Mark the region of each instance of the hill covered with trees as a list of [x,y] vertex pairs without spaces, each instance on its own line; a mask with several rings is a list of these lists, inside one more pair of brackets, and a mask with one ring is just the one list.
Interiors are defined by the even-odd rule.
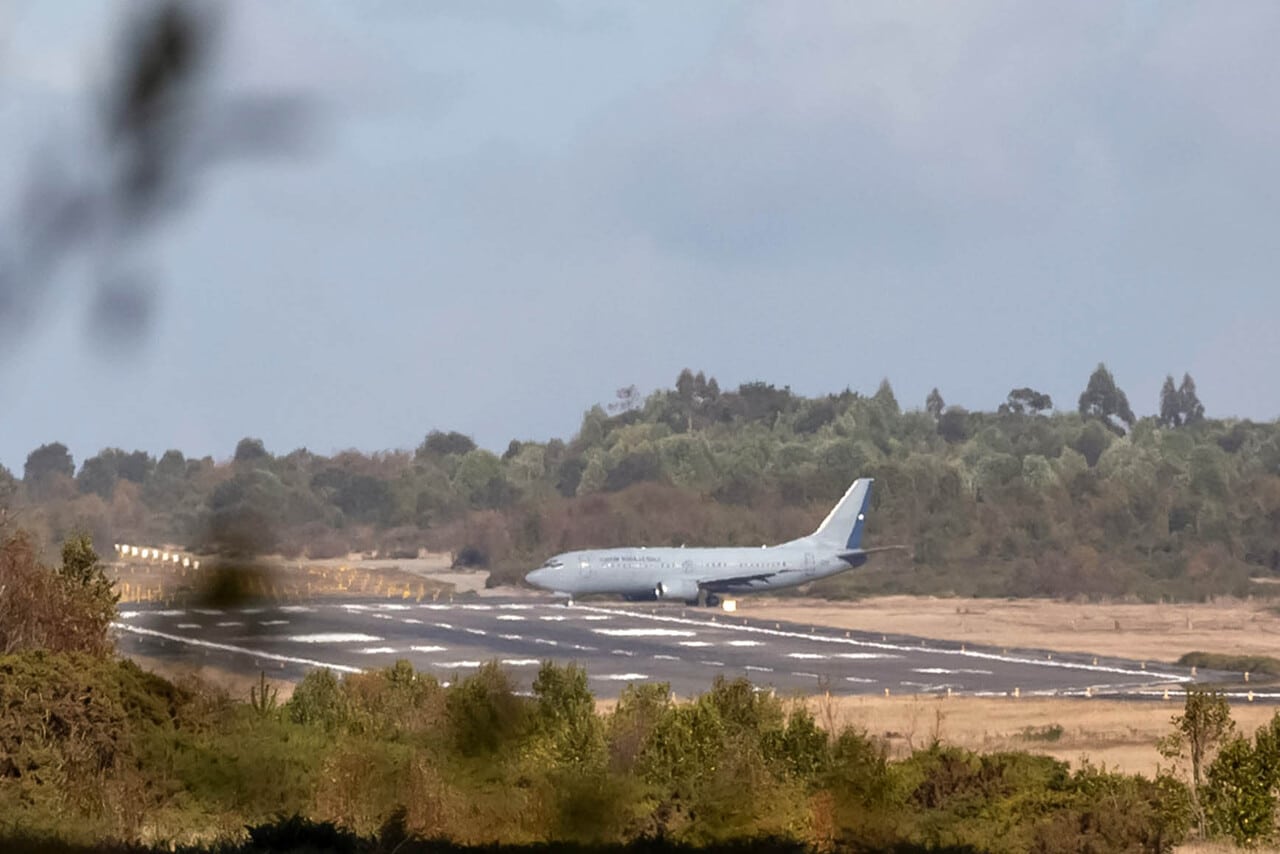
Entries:
[[55,442],[31,451],[20,478],[0,469],[0,507],[50,544],[82,530],[99,542],[165,542],[211,552],[326,557],[357,551],[408,556],[423,548],[452,550],[462,562],[488,566],[497,580],[512,579],[556,551],[623,544],[762,544],[807,534],[856,475],[878,479],[867,533],[871,545],[906,544],[910,551],[878,558],[871,570],[825,581],[814,591],[834,596],[896,591],[999,595],[1128,595],[1185,598],[1258,591],[1251,578],[1280,572],[1280,424],[1208,417],[1191,378],[1165,380],[1155,416],[1139,418],[1105,366],[1097,366],[1072,410],[1062,410],[1035,388],[1016,388],[991,412],[949,406],[936,388],[920,408],[903,408],[886,381],[870,396],[848,390],[811,399],[760,381],[722,390],[716,380],[686,369],[672,387],[641,396],[634,387],[620,389],[615,402],[587,410],[576,436],[544,442],[512,441],[503,454],[489,452],[457,432],[433,432],[413,451],[272,454],[258,439],[243,439],[228,461],[106,449],[76,465],[69,449]]

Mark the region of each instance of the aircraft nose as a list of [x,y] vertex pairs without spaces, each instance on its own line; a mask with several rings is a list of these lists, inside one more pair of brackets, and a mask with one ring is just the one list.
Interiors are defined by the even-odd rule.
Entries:
[[545,569],[536,569],[526,574],[525,579],[529,584],[538,587],[544,587],[548,571]]

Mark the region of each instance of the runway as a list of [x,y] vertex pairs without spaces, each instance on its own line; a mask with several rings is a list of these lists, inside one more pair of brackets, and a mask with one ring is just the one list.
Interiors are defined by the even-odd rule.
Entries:
[[[273,677],[296,680],[317,666],[347,673],[386,667],[401,658],[448,683],[492,660],[498,660],[527,691],[542,660],[582,664],[598,697],[615,697],[627,684],[666,682],[678,696],[705,692],[716,676],[741,677],[784,694],[807,694],[827,690],[834,694],[861,695],[1085,696],[1156,697],[1198,679],[1229,682],[1232,675],[1191,671],[1177,666],[1078,655],[967,646],[955,643],[763,621],[709,609],[603,603],[566,605],[548,600],[479,599],[452,603],[318,600],[302,604],[265,603],[234,609],[126,605],[115,626],[118,647],[126,654],[185,660],[255,675],[262,669]],[[1276,703],[1280,696],[1262,690],[1255,698]]]

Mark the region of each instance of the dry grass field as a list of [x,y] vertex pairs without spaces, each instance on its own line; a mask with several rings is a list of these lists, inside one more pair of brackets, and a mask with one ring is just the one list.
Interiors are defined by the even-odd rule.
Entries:
[[1170,663],[1190,651],[1280,656],[1280,614],[1276,614],[1274,600],[1247,600],[1225,599],[1210,603],[1180,604],[1091,603],[1038,600],[968,599],[898,596],[888,596],[852,602],[748,597],[738,600],[738,610],[744,616],[883,633],[904,634],[1002,647],[1088,653]]
[[[1120,771],[1153,775],[1161,758],[1154,747],[1157,739],[1171,731],[1171,718],[1183,710],[1180,700],[1144,702],[1074,699],[1030,699],[958,697],[813,697],[805,701],[822,726],[835,729],[851,725],[885,741],[892,756],[902,756],[935,741],[983,752],[1017,750],[1052,756],[1078,767],[1083,760]],[[1250,734],[1276,714],[1275,706],[1241,703],[1231,707],[1239,732]]]

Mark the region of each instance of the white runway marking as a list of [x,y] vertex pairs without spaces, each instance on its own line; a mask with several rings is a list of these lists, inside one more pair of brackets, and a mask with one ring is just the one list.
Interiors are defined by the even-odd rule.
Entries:
[[287,640],[297,643],[332,644],[360,642],[373,642],[382,640],[383,638],[363,633],[345,632],[330,632],[324,633],[307,634],[290,636]]
[[315,611],[311,607],[299,605],[284,605],[279,607],[280,611],[288,613],[305,613]]
[[466,661],[442,662],[433,662],[432,666],[457,669],[458,668],[477,668],[481,666],[481,661]]
[[517,641],[523,639],[521,635],[515,634],[499,634],[498,637],[505,640],[510,640]]
[[415,645],[410,647],[411,651],[425,653],[441,652],[446,651],[446,647],[434,645],[424,646],[419,646]]
[[370,606],[364,604],[354,603],[343,603],[338,606],[342,609],[352,611],[365,611],[369,610]]
[[359,668],[316,660],[283,655],[227,644],[165,633],[121,623],[114,623],[113,628],[141,635],[161,638],[204,648],[249,655],[257,658],[303,665],[310,667],[326,668],[345,673],[359,673],[363,671]]
[[524,621],[525,617],[513,614],[499,614],[496,619],[506,621]]
[[535,638],[533,643],[554,646],[559,646],[558,641],[553,640],[549,639],[539,638]]
[[597,647],[575,643],[570,645],[572,649],[580,651],[596,651],[599,649]]
[[224,612],[216,609],[205,609],[197,608],[191,610],[195,613],[207,616],[222,616]]
[[451,610],[452,606],[445,604],[424,604],[420,607],[435,611]]
[[656,654],[652,656],[654,660],[659,660],[680,661],[679,657],[673,655],[663,654]]
[[[762,636],[796,639],[819,643],[849,646],[881,651],[911,653],[918,653],[1029,665],[1050,668],[1119,674],[1153,681],[1157,680],[1184,683],[1194,681],[1190,675],[1154,670],[1143,670],[1107,665],[1095,665],[1058,659],[1048,660],[974,650],[960,650],[867,641],[857,639],[766,628],[760,626],[719,623],[716,627],[727,630]],[[583,610],[658,622],[707,628],[707,621],[620,609],[578,605]]]
[[181,623],[177,625],[177,628],[182,629],[200,629],[202,625],[195,623]]
[[414,618],[406,617],[402,618],[402,622],[408,624],[421,624],[422,622],[421,620]]
[[152,612],[160,616],[172,617],[185,615],[185,610],[171,609],[159,610]]
[[506,604],[501,604],[497,607],[502,610],[532,610],[535,606],[527,604],[515,604],[510,603]]
[[752,665],[745,665],[743,670],[764,672],[773,673],[773,668],[764,666]]
[[851,676],[846,676],[845,680],[853,683],[862,684],[875,684],[876,680],[874,679]]
[[683,647],[700,648],[713,646],[712,643],[704,641],[683,641],[678,644]]
[[216,626],[221,628],[232,627],[240,627],[245,624],[241,621],[221,621],[217,623],[216,622]]
[[707,666],[718,667],[724,667],[724,662],[720,661],[708,660],[704,660],[699,663]]
[[134,611],[123,611],[119,613],[119,617],[125,620],[134,618],[138,616],[140,612]]
[[276,620],[259,621],[259,625],[266,627],[286,625],[290,622],[287,620],[278,619]]
[[434,624],[440,628],[448,630],[453,630],[454,626],[451,624],[442,622],[438,622]]
[[595,633],[613,637],[695,637],[697,632],[686,630],[681,630],[658,628],[636,628],[614,629],[603,628],[593,630]]
[[488,633],[485,630],[467,627],[464,630],[464,631],[471,634],[481,636],[487,636]]
[[888,659],[896,659],[902,656],[879,653],[860,653],[837,653],[836,657],[847,660],[865,660]]
[[369,647],[358,650],[364,654],[378,654],[393,653],[397,650],[391,647]]
[[560,615],[544,615],[539,618],[544,621],[558,622],[565,621],[567,617]]
[[899,684],[904,687],[913,688],[921,692],[930,693],[944,690],[948,688],[953,688],[960,687],[947,683],[940,683],[934,684],[909,681],[901,681]]
[[795,659],[812,660],[825,660],[829,657],[824,654],[797,652],[789,653],[787,657]]
[[610,617],[605,615],[591,614],[581,616],[582,620],[591,622],[602,621],[606,621],[610,619]]
[[622,673],[618,674],[601,674],[591,675],[589,678],[605,681],[631,681],[646,680],[649,678],[646,674],[638,673]]
[[763,646],[762,642],[754,640],[733,640],[728,642],[729,646],[738,647],[750,647]]
[[378,613],[374,613],[370,615],[373,618],[385,620],[393,620],[392,616],[388,614]]
[[818,674],[814,673],[806,672],[793,672],[790,674],[797,677],[806,678],[813,678],[815,679],[820,678]]
[[411,606],[398,603],[384,603],[378,606],[381,610],[398,611],[409,610]]
[[630,657],[635,655],[635,652],[631,650],[619,649],[611,650],[611,654],[616,655],[626,656]]
[[465,610],[480,611],[488,611],[493,610],[493,606],[485,604],[464,604],[460,607]]
[[992,671],[981,669],[949,669],[932,667],[930,668],[914,668],[912,672],[931,675],[957,675],[961,674],[982,675],[992,675]]
[[541,661],[538,659],[502,659],[500,663],[507,666],[519,667],[540,665]]

